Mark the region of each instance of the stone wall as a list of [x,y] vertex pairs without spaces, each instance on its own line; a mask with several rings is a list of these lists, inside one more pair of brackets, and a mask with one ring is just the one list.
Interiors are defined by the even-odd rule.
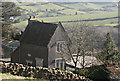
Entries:
[[79,76],[81,75],[73,74],[72,72],[65,70],[67,71],[63,71],[53,68],[54,69],[49,68],[37,67],[28,66],[21,64],[16,63],[12,63],[8,62],[10,63],[3,63],[2,66],[2,73],[9,73],[15,75],[27,77],[31,77],[40,79],[43,78],[41,79],[52,80],[63,80],[67,79],[72,80],[83,80],[92,81],[90,80],[89,79],[84,77],[85,76]]

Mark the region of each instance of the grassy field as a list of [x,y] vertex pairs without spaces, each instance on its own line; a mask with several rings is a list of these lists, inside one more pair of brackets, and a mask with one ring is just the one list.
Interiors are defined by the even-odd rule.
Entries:
[[14,81],[12,80],[17,81],[29,81],[33,80],[38,81],[50,81],[48,80],[41,79],[37,79],[30,77],[32,78],[28,77],[25,77],[13,75],[6,73],[0,73],[0,81],[7,81],[5,79],[9,80],[10,81]]
[[35,78],[24,77],[13,75],[6,73],[0,73],[0,81],[3,79],[33,79]]
[[[33,3],[26,2],[22,3],[15,3],[19,6],[22,13],[23,14],[19,17],[16,17],[15,20],[19,20],[19,23],[17,23],[13,24],[13,26],[18,28],[23,29],[26,27],[27,23],[27,19],[28,19],[30,15],[35,15],[37,19],[37,20],[41,21],[43,20],[45,22],[51,22],[68,21],[84,20],[91,19],[108,18],[113,17],[117,17],[118,15],[118,10],[117,3],[41,3],[37,2],[39,3]],[[118,19],[116,18],[112,19],[103,20],[95,21],[90,21],[91,25],[100,26],[98,25],[107,26],[116,26],[118,21]],[[72,23],[64,23],[62,24],[73,25],[73,23]],[[82,22],[77,22],[80,23]]]

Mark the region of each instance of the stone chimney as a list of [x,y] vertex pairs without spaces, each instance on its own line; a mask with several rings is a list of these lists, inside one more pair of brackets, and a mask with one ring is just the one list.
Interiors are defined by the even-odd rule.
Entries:
[[32,17],[31,15],[28,19],[28,24],[29,24]]
[[32,17],[35,19],[35,16]]
[[30,20],[32,17],[33,16],[30,16]]
[[28,20],[28,24],[32,22],[32,20],[36,20],[35,16],[34,15],[32,19],[32,16],[30,16]]

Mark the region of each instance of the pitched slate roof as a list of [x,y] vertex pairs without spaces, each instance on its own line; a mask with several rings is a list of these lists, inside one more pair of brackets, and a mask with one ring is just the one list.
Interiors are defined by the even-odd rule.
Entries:
[[47,23],[36,21],[33,22],[28,24],[20,40],[21,43],[34,44],[34,45],[47,46],[56,29],[57,28],[57,24],[49,23]]

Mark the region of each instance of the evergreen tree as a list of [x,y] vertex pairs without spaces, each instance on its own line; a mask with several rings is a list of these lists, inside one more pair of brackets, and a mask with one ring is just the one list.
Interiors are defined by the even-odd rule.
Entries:
[[110,33],[107,33],[106,38],[104,42],[104,46],[101,53],[99,57],[100,57],[100,58],[103,62],[105,65],[112,64],[114,64],[112,63],[118,60],[118,57],[116,57],[120,54],[119,53],[116,46],[115,45],[113,41],[113,39]]

